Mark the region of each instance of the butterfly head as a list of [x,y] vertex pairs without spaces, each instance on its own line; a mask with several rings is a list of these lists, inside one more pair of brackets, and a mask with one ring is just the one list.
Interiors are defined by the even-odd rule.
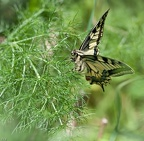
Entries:
[[71,60],[75,62],[76,58],[78,54],[77,54],[76,50],[74,50],[71,52],[72,58],[71,56]]
[[73,50],[71,53],[72,56],[75,56],[77,54],[76,50]]

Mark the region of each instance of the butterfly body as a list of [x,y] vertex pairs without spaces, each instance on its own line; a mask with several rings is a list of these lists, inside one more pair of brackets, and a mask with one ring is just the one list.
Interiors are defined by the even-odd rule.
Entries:
[[109,10],[108,9],[100,19],[99,21],[90,32],[85,39],[81,46],[79,50],[73,50],[71,53],[72,57],[73,55],[72,59],[75,63],[75,67],[74,70],[76,71],[85,73],[85,76],[86,80],[90,82],[90,84],[96,84],[100,85],[104,92],[104,85],[105,85],[111,80],[111,76],[116,77],[116,76],[120,76],[125,74],[129,74],[133,73],[133,71],[129,66],[124,63],[110,58],[104,57],[99,55],[99,50],[97,46],[98,46],[101,36],[102,38],[104,27],[104,22]]

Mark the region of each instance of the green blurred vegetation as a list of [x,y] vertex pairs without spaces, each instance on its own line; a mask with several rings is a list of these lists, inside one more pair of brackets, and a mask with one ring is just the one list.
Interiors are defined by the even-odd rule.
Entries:
[[[0,139],[15,140],[33,140],[37,141],[42,140],[56,140],[61,141],[65,140],[88,141],[143,141],[144,137],[143,133],[144,129],[144,86],[144,77],[143,73],[144,69],[144,50],[143,46],[144,42],[144,21],[143,0],[136,1],[132,0],[119,1],[109,0],[68,0],[36,0],[6,1],[2,0],[0,3],[0,34],[0,79],[1,77],[0,86]],[[113,78],[109,85],[105,89],[104,94],[100,87],[96,85],[91,86],[84,80],[84,76],[71,71],[74,66],[70,61],[70,54],[73,49],[78,49],[80,45],[87,33],[85,31],[89,29],[98,21],[101,16],[109,7],[110,9],[105,25],[104,35],[99,46],[101,55],[120,60],[130,65],[134,70],[136,74],[123,76],[118,78]],[[75,128],[70,133],[71,128]]]

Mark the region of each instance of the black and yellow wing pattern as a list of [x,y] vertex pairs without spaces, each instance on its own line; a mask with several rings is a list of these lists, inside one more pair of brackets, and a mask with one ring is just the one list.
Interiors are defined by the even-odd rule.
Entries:
[[111,80],[111,76],[114,77],[115,77],[127,74],[132,74],[133,72],[132,68],[125,64],[125,63],[109,58],[100,56],[99,54],[98,45],[102,36],[103,36],[104,24],[106,18],[109,10],[107,10],[100,19],[99,21],[89,33],[81,45],[79,50],[73,50],[71,54],[73,55],[72,59],[75,63],[75,70],[79,72],[84,72],[85,74],[86,80],[90,82],[90,84],[96,84],[100,85],[104,92],[104,85],[105,85]]
[[81,45],[79,50],[87,51],[90,50],[92,51],[91,54],[88,55],[94,55],[92,54],[97,55],[98,55],[99,51],[98,53],[98,49],[97,47],[99,43],[102,36],[103,36],[104,24],[106,18],[109,10],[107,10],[103,16],[102,16],[98,22],[91,30]]

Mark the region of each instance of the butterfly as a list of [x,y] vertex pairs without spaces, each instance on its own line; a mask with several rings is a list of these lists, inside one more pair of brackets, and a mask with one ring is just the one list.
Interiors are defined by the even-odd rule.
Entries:
[[134,72],[132,68],[126,64],[120,61],[117,61],[117,60],[105,57],[99,55],[99,52],[98,45],[102,36],[103,36],[104,26],[105,20],[108,14],[109,10],[109,8],[103,15],[98,22],[91,30],[81,45],[79,49],[80,50],[74,50],[71,52],[72,58],[71,58],[74,63],[75,63],[75,67],[74,69],[75,71],[84,73],[85,75],[86,80],[90,82],[90,84],[95,84],[100,85],[103,91],[104,91],[104,87],[111,79],[111,77],[115,77],[120,76],[127,74],[131,74]]

